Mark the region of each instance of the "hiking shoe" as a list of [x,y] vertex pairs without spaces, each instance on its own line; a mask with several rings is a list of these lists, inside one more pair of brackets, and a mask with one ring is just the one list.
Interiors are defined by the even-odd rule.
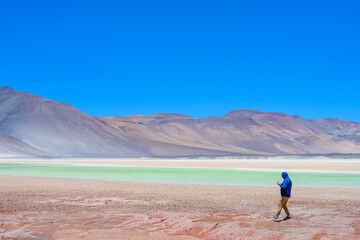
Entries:
[[272,219],[272,221],[277,221],[278,219],[278,217],[274,216]]
[[283,220],[288,220],[292,218],[290,216],[286,216]]

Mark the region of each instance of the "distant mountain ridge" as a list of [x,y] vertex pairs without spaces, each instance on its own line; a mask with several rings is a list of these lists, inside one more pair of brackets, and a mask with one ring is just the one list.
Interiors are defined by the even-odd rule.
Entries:
[[221,117],[195,118],[186,115],[161,113],[147,116],[143,115],[137,115],[126,117],[100,117],[90,116],[66,103],[57,102],[28,93],[20,92],[5,86],[0,88],[0,157],[144,157],[167,156],[232,155],[252,154],[267,155],[300,154],[360,153],[360,123],[332,118],[317,120],[305,119],[296,115],[289,115],[282,113],[273,113],[250,110],[234,110]]

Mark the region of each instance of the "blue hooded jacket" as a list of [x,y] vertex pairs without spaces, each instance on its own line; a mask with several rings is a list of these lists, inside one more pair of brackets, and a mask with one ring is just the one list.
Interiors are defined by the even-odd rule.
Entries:
[[287,173],[283,171],[282,176],[284,180],[280,186],[281,188],[281,196],[288,197],[292,196],[291,195],[292,182],[289,177]]

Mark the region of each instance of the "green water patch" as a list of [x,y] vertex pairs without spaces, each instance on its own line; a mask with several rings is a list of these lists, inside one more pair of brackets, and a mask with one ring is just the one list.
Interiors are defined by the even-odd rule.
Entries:
[[[0,175],[25,176],[76,179],[95,180],[116,181],[139,182],[168,183],[195,184],[224,185],[270,186],[276,186],[276,181],[282,181],[281,172],[247,171],[235,169],[192,168],[148,167],[99,166],[89,166],[58,164],[17,163],[0,163]],[[311,173],[291,172],[290,170],[289,174],[294,186],[315,187],[351,187],[360,188],[360,174],[346,173]]]

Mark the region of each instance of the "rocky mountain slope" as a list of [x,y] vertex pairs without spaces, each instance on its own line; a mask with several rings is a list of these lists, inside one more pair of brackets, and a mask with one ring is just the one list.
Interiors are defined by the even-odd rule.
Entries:
[[115,117],[103,118],[90,116],[68,104],[54,101],[30,94],[17,91],[8,87],[1,87],[0,92],[0,157],[16,156],[20,157],[27,156],[114,157],[131,157],[213,155],[268,154],[317,154],[340,153],[360,153],[360,123],[336,119],[311,120],[279,113],[271,113],[249,110],[235,110],[221,117],[197,118],[179,114],[157,114],[148,116],[140,115],[125,117]]

